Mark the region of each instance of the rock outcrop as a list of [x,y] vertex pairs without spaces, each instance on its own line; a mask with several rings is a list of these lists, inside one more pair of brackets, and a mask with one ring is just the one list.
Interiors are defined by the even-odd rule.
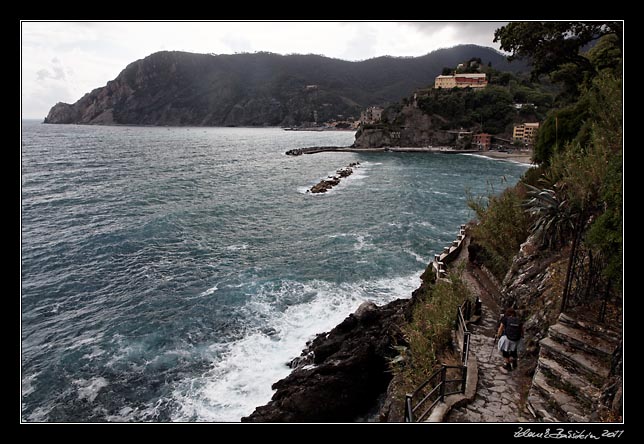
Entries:
[[353,146],[355,148],[408,147],[446,146],[452,146],[460,149],[466,147],[472,138],[458,138],[458,132],[440,129],[448,122],[437,115],[426,115],[418,108],[411,105],[405,105],[399,112],[387,116],[388,122],[399,122],[397,123],[384,123],[361,126],[356,133],[356,139]]
[[248,417],[242,418],[242,422],[351,422],[371,408],[387,387],[392,375],[388,371],[388,360],[396,356],[397,352],[392,346],[397,342],[404,342],[399,327],[410,314],[411,300],[397,300],[380,307],[370,302],[365,302],[352,314],[330,332],[317,335],[300,356],[290,363],[295,368],[289,376],[272,385],[277,391],[267,405],[259,407]]

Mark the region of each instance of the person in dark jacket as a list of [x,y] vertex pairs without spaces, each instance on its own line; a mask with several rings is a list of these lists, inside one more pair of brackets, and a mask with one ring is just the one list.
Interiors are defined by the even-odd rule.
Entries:
[[505,360],[505,365],[501,367],[502,371],[511,371],[517,367],[517,351],[519,342],[523,336],[523,326],[516,314],[515,310],[512,308],[508,308],[505,313],[505,315],[501,320],[497,333],[497,337],[499,338],[499,348],[502,353]]

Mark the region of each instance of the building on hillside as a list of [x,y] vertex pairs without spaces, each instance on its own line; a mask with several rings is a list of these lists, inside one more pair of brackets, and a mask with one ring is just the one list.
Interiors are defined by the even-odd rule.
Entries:
[[514,125],[513,136],[513,140],[521,142],[527,145],[532,145],[535,139],[537,131],[539,127],[539,123],[537,122],[535,123],[525,123],[518,125]]
[[474,88],[482,88],[486,87],[488,82],[485,73],[466,73],[462,74],[457,74],[449,76],[441,75],[437,76],[434,84],[434,88],[452,88],[456,87],[461,88],[469,87]]
[[435,81],[434,88],[438,89],[439,88],[443,88],[450,89],[456,87],[456,83],[455,78],[453,75],[440,75],[436,77]]
[[379,122],[382,117],[382,113],[385,109],[381,107],[374,106],[368,108],[361,113],[360,123],[370,124],[371,123]]
[[472,141],[472,143],[478,150],[488,151],[491,147],[492,135],[485,133],[474,134]]

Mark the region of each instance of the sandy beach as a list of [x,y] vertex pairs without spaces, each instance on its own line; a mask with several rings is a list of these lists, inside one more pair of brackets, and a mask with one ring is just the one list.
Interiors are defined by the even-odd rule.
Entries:
[[526,150],[516,150],[512,152],[487,151],[465,150],[456,150],[444,147],[397,147],[365,148],[343,147],[307,147],[287,151],[286,154],[291,155],[312,154],[326,152],[357,152],[355,153],[376,152],[427,153],[458,154],[462,154],[487,157],[499,160],[503,160],[526,164],[532,164],[531,159],[532,151]]
[[532,151],[521,151],[509,152],[487,151],[481,151],[473,154],[493,158],[495,159],[512,161],[527,164],[532,164],[531,158],[532,154]]

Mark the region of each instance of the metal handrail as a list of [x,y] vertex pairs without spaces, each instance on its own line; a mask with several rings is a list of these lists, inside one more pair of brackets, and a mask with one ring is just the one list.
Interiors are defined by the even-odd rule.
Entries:
[[[458,393],[464,393],[467,374],[467,366],[461,365],[448,365],[442,364],[440,369],[436,370],[426,381],[410,394],[406,394],[405,411],[405,422],[420,422],[429,414],[438,403],[444,401],[444,397],[450,395]],[[440,374],[440,380],[437,385],[432,388],[414,407],[413,402],[413,398],[434,379],[434,378]],[[431,396],[435,394],[438,389],[439,395],[425,411],[421,415],[416,418],[415,414]],[[447,369],[461,369],[461,378],[455,379],[446,379]],[[458,390],[446,392],[446,383],[460,382],[462,387]]]
[[[466,318],[469,319],[471,312],[471,302],[467,300],[457,308],[456,326],[457,331],[463,333],[463,340],[461,360],[461,365],[453,366],[441,364],[441,368],[433,372],[431,376],[410,394],[406,394],[405,407],[405,422],[420,422],[427,416],[438,403],[444,401],[444,397],[452,394],[465,393],[467,374],[467,366],[469,354],[470,337],[471,333],[467,327]],[[437,385],[414,406],[412,399],[438,375],[440,375],[440,380]],[[413,414],[438,390],[440,396],[416,419]],[[457,379],[446,379],[446,375],[447,369],[461,369],[461,378]],[[446,383],[461,382],[461,387],[459,390],[447,392],[445,388]]]

